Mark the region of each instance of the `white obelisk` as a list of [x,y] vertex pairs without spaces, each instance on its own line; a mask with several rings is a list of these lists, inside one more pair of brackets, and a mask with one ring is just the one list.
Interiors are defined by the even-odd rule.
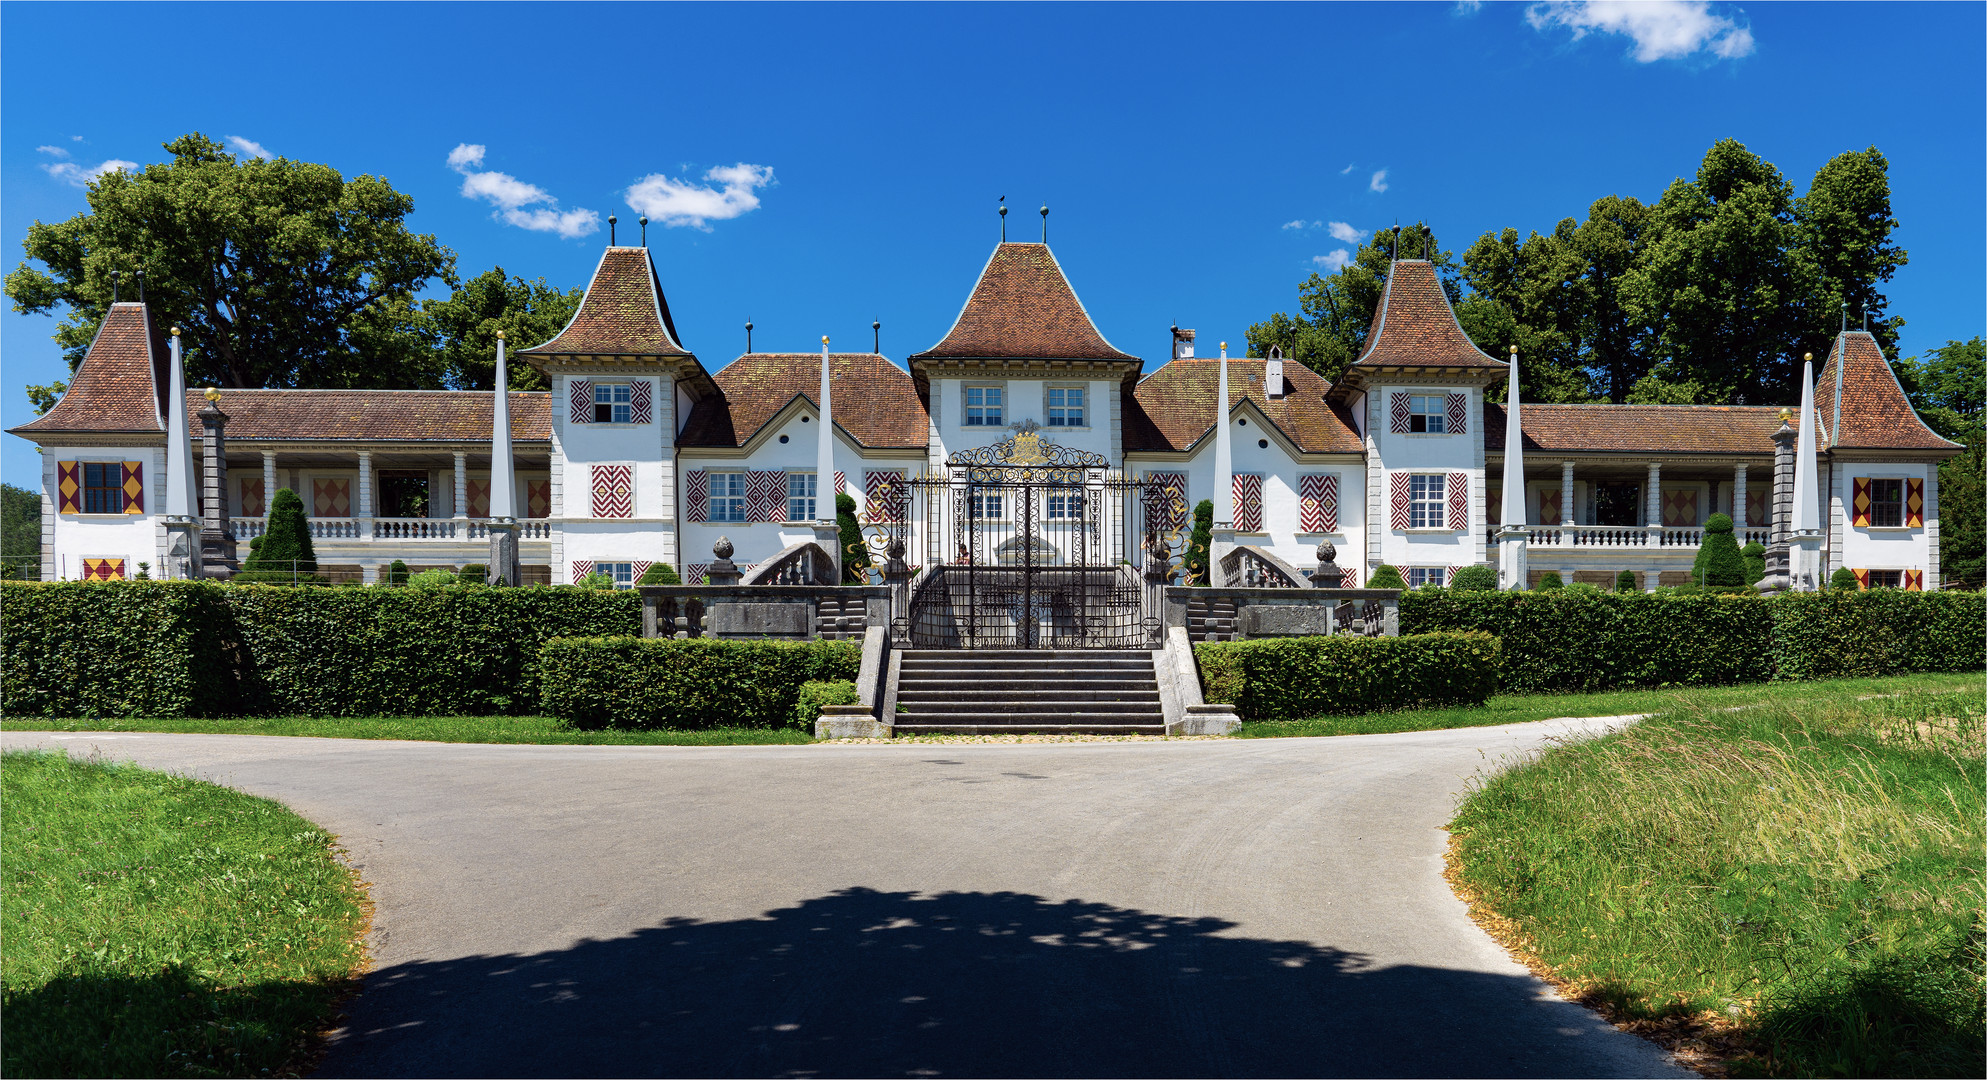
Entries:
[[1792,572],[1792,589],[1810,592],[1821,587],[1819,558],[1821,535],[1817,497],[1816,420],[1814,396],[1812,354],[1804,356],[1803,379],[1793,488],[1791,521],[1793,532],[1790,542],[1794,553]]
[[521,578],[510,422],[508,404],[506,349],[503,331],[497,333],[488,505],[489,563],[486,569],[486,581],[492,585],[519,585]]
[[[200,520],[197,514],[196,475],[187,414],[180,327],[175,326],[170,329],[170,373],[166,420],[168,433],[165,520],[168,536],[168,548],[164,576],[175,579],[201,578],[200,553]],[[274,491],[264,491],[265,502],[273,498]]]
[[1520,416],[1519,359],[1517,345],[1510,348],[1509,381],[1506,404],[1506,422],[1501,523],[1499,534],[1499,560],[1500,584],[1503,588],[1521,590],[1528,587],[1528,559],[1527,502],[1523,465],[1522,430]]
[[834,487],[834,446],[831,375],[830,337],[823,335],[821,357],[815,484],[816,498],[815,530],[816,542],[830,554],[833,568],[832,584],[842,580],[842,566],[847,553],[842,551],[836,511],[836,496],[841,493]]
[[1229,402],[1227,343],[1220,342],[1215,409],[1215,447],[1213,509],[1209,556],[1209,581],[1195,584],[1218,587],[1226,585],[1223,562],[1235,546],[1233,456]]

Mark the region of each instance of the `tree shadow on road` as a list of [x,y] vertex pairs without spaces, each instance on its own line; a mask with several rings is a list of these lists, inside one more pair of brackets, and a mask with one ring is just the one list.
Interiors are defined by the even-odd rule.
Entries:
[[1360,1075],[1591,1075],[1611,1068],[1599,1040],[1620,1038],[1571,1005],[1538,999],[1529,979],[1420,967],[1372,968],[1361,955],[1306,943],[1228,936],[1235,924],[1013,893],[913,893],[847,889],[749,919],[709,922],[675,918],[631,935],[544,953],[405,963],[372,973],[323,1066],[322,1075],[1049,1076]]

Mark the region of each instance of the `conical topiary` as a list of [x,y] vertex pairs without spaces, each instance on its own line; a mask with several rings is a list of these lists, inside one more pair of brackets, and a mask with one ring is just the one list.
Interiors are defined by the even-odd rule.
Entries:
[[1541,579],[1535,589],[1541,591],[1562,590],[1565,584],[1559,573],[1555,571],[1543,571]]
[[385,583],[396,586],[407,584],[410,576],[410,571],[404,561],[395,558],[389,566]]
[[1861,587],[1853,570],[1848,567],[1839,567],[1831,575],[1829,585],[1830,589],[1847,590],[1856,590]]
[[1639,586],[1634,571],[1622,570],[1616,575],[1615,588],[1617,592],[1625,593],[1639,591]]
[[1193,524],[1183,556],[1183,567],[1188,585],[1207,587],[1215,585],[1209,572],[1213,510],[1212,501],[1203,499],[1195,506]]
[[836,519],[838,528],[838,540],[842,547],[841,557],[843,565],[842,581],[846,584],[867,583],[870,554],[856,515],[856,504],[854,498],[845,492],[837,492],[835,496]]
[[1451,588],[1460,591],[1495,591],[1498,587],[1498,576],[1497,571],[1487,566],[1477,564],[1462,567],[1457,571],[1450,583]]
[[486,564],[471,563],[463,566],[458,573],[457,578],[458,583],[469,585],[479,585],[486,584],[488,576]]
[[1745,564],[1746,584],[1753,585],[1763,579],[1765,572],[1765,546],[1756,541],[1745,545],[1740,551]]
[[308,523],[300,496],[291,488],[283,488],[276,491],[271,501],[265,534],[251,544],[251,553],[234,580],[272,582],[311,579],[318,567]]
[[1736,542],[1732,519],[1725,513],[1712,514],[1706,522],[1700,556],[1703,566],[1701,583],[1710,586],[1738,587],[1746,584],[1744,559]]
[[1398,569],[1390,564],[1379,564],[1364,587],[1371,589],[1406,589],[1406,584]]

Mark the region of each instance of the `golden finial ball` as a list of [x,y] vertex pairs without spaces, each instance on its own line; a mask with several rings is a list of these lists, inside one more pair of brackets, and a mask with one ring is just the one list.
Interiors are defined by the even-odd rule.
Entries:
[[1518,355],[1519,350],[1517,346],[1514,344],[1509,347],[1509,352],[1514,356]]
[[210,386],[204,393],[204,397],[211,402],[216,402],[221,398],[221,393],[217,387]]
[[181,335],[181,330],[177,325],[170,327],[170,336],[177,337]]
[[827,335],[823,335],[821,339],[821,343],[826,346],[830,343],[830,339]]
[[505,339],[505,333],[500,329],[495,331],[495,338],[500,341]]
[[1224,350],[1228,347],[1228,343],[1225,341],[1219,342],[1219,347]]
[[1783,424],[1787,424],[1791,423],[1793,414],[1791,409],[1786,407],[1782,407],[1779,414]]
[[1811,352],[1804,354],[1804,361],[1811,362],[1813,357]]

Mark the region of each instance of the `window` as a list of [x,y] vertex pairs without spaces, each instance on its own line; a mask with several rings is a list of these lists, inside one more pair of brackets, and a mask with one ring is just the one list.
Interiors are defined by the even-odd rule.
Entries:
[[1045,496],[1045,520],[1080,520],[1083,515],[1083,493],[1079,488],[1060,489],[1050,488]]
[[[1873,570],[1867,571],[1867,588],[1902,588],[1902,570]],[[1884,481],[1874,481],[1879,484]],[[1890,481],[1895,484],[1899,481]]]
[[84,497],[83,512],[90,514],[114,514],[123,512],[122,465],[117,462],[103,463],[84,463]]
[[1004,515],[1004,497],[1000,493],[975,491],[970,494],[970,517],[977,519],[1001,519]]
[[604,575],[612,579],[614,588],[619,589],[632,588],[636,581],[632,562],[595,562],[593,572]]
[[1409,431],[1413,433],[1443,433],[1447,432],[1446,415],[1446,395],[1410,395],[1410,420]]
[[[1900,527],[1904,521],[1904,481],[1900,478],[1871,478],[1869,482],[1870,510],[1870,525],[1874,527]],[[1889,573],[1895,577],[1898,571],[1872,571],[1874,585],[1874,575],[1878,573]]]
[[1447,496],[1447,476],[1439,474],[1413,474],[1410,479],[1410,528],[1445,529],[1445,515]]
[[714,471],[709,474],[709,522],[747,522],[747,477],[743,471]]
[[979,426],[998,427],[1003,426],[1003,387],[966,387],[965,392],[965,426]]
[[786,520],[791,522],[816,521],[816,474],[812,472],[798,472],[790,471],[786,473],[787,483],[787,499]]
[[593,423],[632,423],[631,389],[629,384],[594,384],[594,406]]
[[1593,524],[1601,526],[1630,527],[1638,524],[1642,513],[1641,485],[1630,482],[1603,482],[1593,485]]
[[380,498],[379,506],[383,516],[389,518],[425,518],[429,516],[429,474],[425,471],[397,470],[379,470],[377,475]]
[[1072,388],[1052,387],[1047,390],[1048,426],[1085,427],[1084,408],[1085,389],[1078,387]]
[[1408,567],[1407,584],[1411,587],[1416,588],[1426,586],[1443,586],[1445,582],[1446,569],[1441,567]]

